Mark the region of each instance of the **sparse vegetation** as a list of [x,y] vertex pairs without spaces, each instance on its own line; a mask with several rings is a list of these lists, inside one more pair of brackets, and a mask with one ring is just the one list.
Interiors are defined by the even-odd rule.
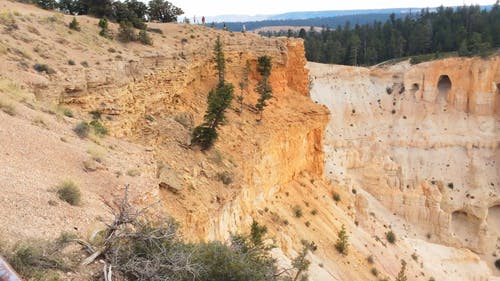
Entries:
[[68,65],[73,65],[71,66],[76,65],[75,61],[71,59],[68,60]]
[[297,205],[293,207],[293,210],[295,217],[299,218],[303,216],[302,209],[301,210],[300,206]]
[[38,63],[33,66],[33,68],[38,72],[44,72],[48,74],[54,74],[55,72],[55,70],[50,67],[49,66],[45,64],[40,64]]
[[374,277],[378,276],[378,272],[379,273],[377,269],[376,269],[374,266],[371,270],[372,275],[376,276]]
[[226,171],[222,171],[224,172],[217,173],[217,177],[224,185],[228,185],[232,183],[233,181],[233,176],[230,172]]
[[109,27],[107,18],[102,18],[101,20],[100,18],[98,25],[101,29],[99,33],[100,36],[110,39],[112,39],[112,36],[109,30]]
[[68,203],[73,206],[78,205],[81,203],[81,193],[79,187],[73,182],[69,180],[66,180],[58,185],[57,188],[57,193],[60,199]]
[[153,41],[146,30],[140,30],[138,36],[138,41],[145,45],[153,45]]
[[96,136],[102,137],[108,134],[108,130],[101,122],[97,120],[94,120],[90,122],[90,125],[93,129]]
[[171,218],[164,218],[157,221],[152,221],[145,218],[142,210],[138,210],[129,204],[126,195],[123,200],[117,202],[113,208],[115,217],[113,221],[107,224],[108,228],[98,234],[102,237],[97,244],[92,246],[89,257],[81,263],[85,265],[91,263],[98,257],[102,257],[104,264],[111,264],[114,274],[129,277],[125,280],[170,280],[183,281],[194,280],[207,281],[211,280],[258,281],[266,281],[291,280],[292,272],[297,276],[304,276],[309,264],[306,258],[307,250],[303,250],[293,262],[293,268],[283,270],[278,267],[275,259],[271,257],[270,251],[272,247],[264,243],[267,228],[253,221],[249,234],[233,234],[228,245],[217,241],[202,243],[184,243],[177,234],[178,226]]
[[79,23],[76,19],[76,17],[74,17],[72,21],[69,24],[69,28],[76,31],[81,31],[80,25]]
[[403,259],[401,262],[401,268],[395,280],[396,281],[406,281],[408,280],[406,276],[406,263]]
[[389,243],[394,244],[396,241],[396,236],[392,230],[386,233],[386,238]]
[[267,56],[262,56],[258,58],[258,62],[257,69],[261,76],[260,80],[259,80],[255,90],[260,95],[257,102],[256,107],[259,113],[259,121],[263,120],[262,119],[263,111],[266,106],[267,106],[266,101],[272,97],[272,88],[269,82],[269,77],[271,73],[272,65],[271,61],[271,57]]
[[12,252],[7,252],[3,253],[14,269],[27,280],[33,280],[56,281],[62,280],[56,272],[57,271],[67,272],[71,269],[72,265],[67,262],[62,251],[70,241],[66,240],[58,239],[54,242],[51,242],[39,240],[31,240],[22,242],[16,245],[12,250]]
[[141,172],[137,169],[131,169],[129,170],[128,170],[126,174],[131,177],[133,177],[140,176],[141,174]]
[[63,115],[67,117],[72,118],[74,117],[74,114],[72,110],[68,108],[63,108],[62,111]]
[[117,38],[118,38],[118,40],[124,43],[132,42],[137,40],[137,36],[133,27],[131,23],[126,21],[122,21],[124,22],[120,22]]
[[345,225],[342,225],[342,227],[340,231],[338,233],[338,237],[335,247],[340,254],[347,255],[348,253],[348,246],[349,248],[348,240],[348,236],[345,227]]
[[245,66],[243,70],[242,77],[239,83],[240,93],[240,94],[237,98],[238,101],[240,106],[239,110],[240,114],[243,110],[244,93],[248,92],[249,77],[250,71],[250,63],[247,59]]
[[313,209],[311,212],[312,215],[317,215],[318,212],[317,209]]
[[83,121],[79,123],[78,123],[73,130],[80,138],[84,138],[88,137],[90,130],[90,126],[87,122]]
[[80,63],[83,67],[88,68],[89,66],[89,65],[87,61],[83,61]]
[[340,194],[336,192],[333,192],[332,196],[334,201],[336,202],[340,202],[341,200]]

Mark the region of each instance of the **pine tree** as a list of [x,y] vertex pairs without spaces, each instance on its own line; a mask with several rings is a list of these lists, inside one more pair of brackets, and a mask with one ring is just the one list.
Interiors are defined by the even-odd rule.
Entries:
[[204,117],[205,122],[194,129],[192,137],[192,143],[200,146],[203,151],[211,148],[218,136],[217,129],[225,120],[225,110],[229,107],[234,96],[234,87],[232,84],[224,82],[225,61],[220,38],[218,38],[214,48],[214,58],[218,72],[219,82],[216,88],[210,91],[207,98],[207,104],[208,104],[206,113]]
[[250,63],[247,59],[245,66],[245,67],[243,70],[242,77],[239,83],[240,93],[240,94],[237,98],[240,105],[239,113],[243,111],[243,104],[244,98],[243,94],[248,90],[250,67]]
[[219,36],[218,35],[214,48],[215,57],[214,58],[216,63],[216,67],[218,71],[219,83],[220,84],[224,83],[225,77],[225,61],[224,54],[222,48],[222,44]]
[[406,263],[403,259],[401,262],[401,268],[399,273],[398,274],[397,279],[396,277],[395,281],[407,281],[407,278],[405,274],[406,268]]
[[270,56],[262,56],[258,58],[257,71],[260,73],[261,77],[257,85],[255,90],[259,93],[260,97],[259,97],[257,102],[256,107],[259,112],[259,120],[257,121],[262,121],[263,111],[266,106],[267,106],[266,101],[272,97],[272,88],[269,82],[269,78],[271,73],[272,65]]
[[348,236],[345,227],[345,225],[342,225],[342,227],[340,231],[338,233],[338,237],[335,247],[338,251],[338,252],[342,254],[347,255],[348,251],[349,244],[348,243]]
[[69,24],[69,28],[76,31],[80,31],[81,29],[79,23],[76,19],[75,16],[72,21]]

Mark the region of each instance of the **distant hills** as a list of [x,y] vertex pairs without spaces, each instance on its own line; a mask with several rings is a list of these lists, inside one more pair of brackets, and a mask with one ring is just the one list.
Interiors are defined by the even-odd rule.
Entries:
[[[352,24],[363,24],[370,23],[374,21],[385,21],[393,12],[397,18],[404,17],[408,15],[417,15],[423,8],[391,8],[389,9],[376,9],[354,10],[307,11],[293,12],[271,15],[224,15],[213,17],[207,17],[207,23],[214,23],[217,28],[223,28],[224,22],[229,30],[236,31],[240,31],[244,23],[248,31],[264,27],[273,26],[328,26],[333,27],[344,24],[348,21]],[[491,9],[492,5],[489,5],[480,7],[487,10]],[[437,8],[429,8],[429,11],[434,12]]]

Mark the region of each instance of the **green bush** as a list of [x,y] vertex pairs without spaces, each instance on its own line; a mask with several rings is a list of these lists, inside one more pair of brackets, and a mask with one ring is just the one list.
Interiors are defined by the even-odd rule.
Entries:
[[396,236],[393,231],[390,231],[386,233],[386,238],[389,243],[394,244],[396,241]]
[[81,193],[79,187],[73,182],[68,180],[63,182],[58,186],[57,187],[57,193],[60,199],[70,204],[71,205],[79,205],[81,201]]
[[74,116],[74,114],[72,110],[68,108],[64,108],[63,111],[63,115],[67,117],[73,118]]
[[300,206],[297,205],[293,207],[293,211],[295,215],[295,217],[299,218],[303,216],[303,213],[300,207]]
[[342,225],[342,227],[340,231],[338,233],[338,237],[335,247],[339,253],[344,254],[342,255],[347,255],[348,251],[349,244],[348,243],[348,236],[345,227],[345,225]]
[[124,21],[120,23],[118,34],[118,38],[120,42],[126,43],[138,40],[134,29],[131,23],[129,22]]
[[66,271],[70,270],[59,254],[53,254],[56,250],[55,245],[51,245],[47,242],[41,241],[31,241],[18,244],[14,249],[12,254],[7,256],[8,261],[17,272],[28,280],[60,280],[54,270]]
[[90,131],[90,126],[87,122],[83,121],[79,123],[78,123],[73,130],[80,138],[87,138]]
[[93,128],[94,132],[97,136],[104,136],[108,134],[108,130],[103,124],[96,120],[94,120],[90,122],[90,126]]
[[38,63],[33,66],[33,68],[38,72],[44,72],[48,74],[54,74],[56,71],[47,65],[45,64],[40,64]]
[[146,30],[141,30],[138,35],[138,41],[145,45],[153,45],[153,41],[151,37],[149,35]]
[[80,31],[81,29],[79,23],[76,19],[75,16],[72,21],[69,24],[69,28],[76,31]]
[[202,150],[206,150],[213,146],[214,143],[217,138],[218,135],[215,128],[210,127],[204,125],[196,126],[193,132],[191,141],[193,145],[198,145],[200,146]]
[[99,33],[100,36],[110,39],[112,39],[112,37],[109,31],[108,22],[109,21],[105,18],[101,18],[99,21],[98,25],[101,29]]

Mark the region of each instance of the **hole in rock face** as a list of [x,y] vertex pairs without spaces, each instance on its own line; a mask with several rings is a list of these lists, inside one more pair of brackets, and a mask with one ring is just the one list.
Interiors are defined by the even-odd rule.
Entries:
[[413,85],[412,83],[412,86],[410,90],[411,94],[415,94],[419,89],[419,85],[418,83],[414,83]]
[[459,210],[452,213],[451,232],[455,234],[455,237],[459,240],[466,246],[471,246],[477,241],[480,224],[480,220],[476,217],[461,210]]
[[498,94],[500,94],[500,83],[496,83],[497,91]]
[[498,233],[496,234],[500,236],[500,205],[496,205],[489,208],[488,211],[487,221],[488,229],[490,233]]
[[448,75],[441,75],[439,78],[437,86],[439,94],[439,97],[446,100],[448,95],[448,93],[451,89],[452,85],[451,81]]

